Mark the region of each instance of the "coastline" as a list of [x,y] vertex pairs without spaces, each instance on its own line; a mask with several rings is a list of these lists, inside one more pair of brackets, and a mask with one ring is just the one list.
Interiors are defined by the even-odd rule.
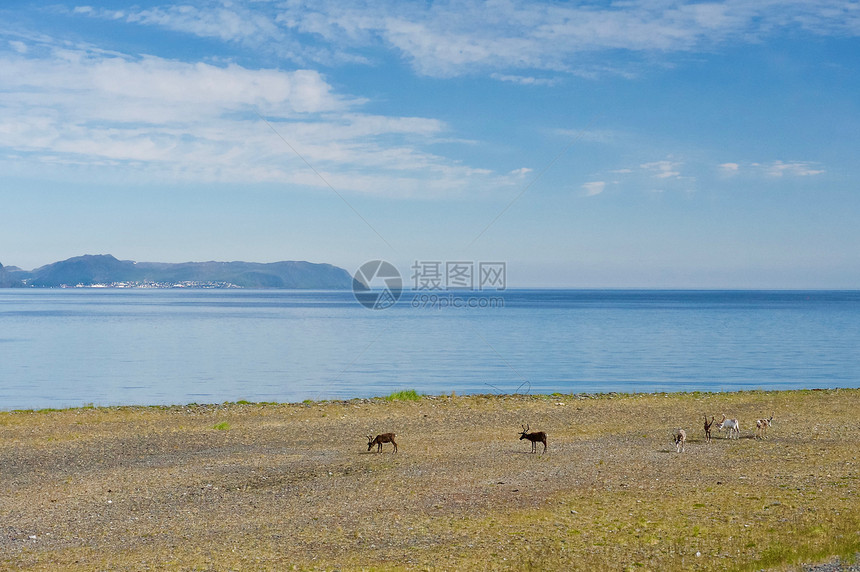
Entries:
[[[287,569],[615,569],[660,570],[785,569],[838,556],[849,558],[860,550],[859,389],[728,392],[724,393],[426,396],[413,400],[379,398],[285,404],[243,402],[215,405],[90,407],[58,410],[0,412],[0,523],[0,567],[19,569]],[[704,440],[701,417],[725,414],[741,419],[741,438]],[[521,423],[548,433],[548,453],[532,455],[527,441],[518,441]],[[367,453],[367,433],[396,432],[399,450]],[[768,439],[754,439],[754,419],[775,415]],[[677,454],[669,434],[679,426],[688,432],[686,452]]]

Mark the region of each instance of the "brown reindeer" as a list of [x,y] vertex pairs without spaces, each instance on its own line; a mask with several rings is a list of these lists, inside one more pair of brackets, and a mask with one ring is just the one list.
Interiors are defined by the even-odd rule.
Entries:
[[710,423],[705,415],[704,418],[704,430],[706,438],[706,442],[711,442],[711,428],[715,421],[715,416],[712,416]]
[[374,438],[372,435],[368,435],[368,451],[370,451],[374,445],[377,445],[377,453],[381,452],[383,442],[384,443],[391,443],[394,448],[394,453],[397,453],[397,445],[395,441],[396,433],[384,433],[378,435]]
[[536,453],[536,446],[537,442],[543,443],[544,447],[543,451],[545,454],[547,447],[547,437],[546,433],[542,431],[529,433],[529,426],[522,426],[523,430],[520,435],[520,440],[527,439],[531,441],[532,449],[531,453]]

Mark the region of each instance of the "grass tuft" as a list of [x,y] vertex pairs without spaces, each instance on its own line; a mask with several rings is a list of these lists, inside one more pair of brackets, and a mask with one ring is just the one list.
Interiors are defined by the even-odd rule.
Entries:
[[413,388],[409,390],[404,390],[396,391],[385,397],[385,400],[390,401],[419,401],[422,399],[422,395],[418,394]]

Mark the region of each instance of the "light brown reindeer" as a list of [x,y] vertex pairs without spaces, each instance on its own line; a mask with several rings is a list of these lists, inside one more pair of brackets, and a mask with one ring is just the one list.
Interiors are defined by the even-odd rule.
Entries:
[[773,414],[769,417],[771,418],[759,419],[756,422],[756,439],[763,439],[767,438],[767,430],[772,424]]
[[547,437],[546,433],[542,431],[529,433],[529,426],[522,426],[523,430],[520,434],[520,440],[526,439],[531,441],[532,449],[531,453],[536,453],[536,448],[537,442],[543,443],[544,447],[543,451],[545,454],[547,447]]
[[674,440],[676,447],[676,452],[679,453],[685,451],[686,433],[684,429],[679,428],[674,436]]
[[704,416],[704,430],[706,438],[706,442],[710,443],[711,439],[711,428],[715,421],[715,416],[712,417],[709,423],[707,416]]
[[394,448],[394,453],[396,453],[398,448],[395,441],[396,433],[384,433],[378,435],[374,438],[372,435],[368,435],[368,451],[370,451],[375,444],[377,447],[377,453],[381,452],[383,442],[384,443],[391,443]]

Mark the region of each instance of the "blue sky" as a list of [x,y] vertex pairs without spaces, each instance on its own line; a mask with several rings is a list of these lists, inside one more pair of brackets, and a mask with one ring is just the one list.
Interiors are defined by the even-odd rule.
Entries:
[[282,1],[45,3],[12,1],[0,6],[0,263],[29,269],[75,255],[103,253],[138,261],[242,260],[262,262],[299,259],[337,264],[352,272],[367,260],[386,259],[406,273],[414,261],[506,261],[509,286],[736,288],[860,288],[860,2],[736,0],[720,2],[372,2]]

